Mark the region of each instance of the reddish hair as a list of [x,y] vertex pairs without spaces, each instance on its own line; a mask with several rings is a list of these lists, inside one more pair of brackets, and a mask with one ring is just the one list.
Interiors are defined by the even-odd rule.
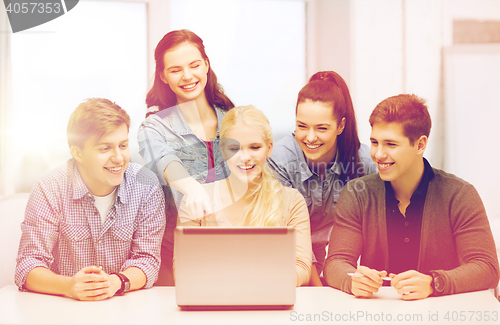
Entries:
[[[300,103],[310,100],[314,102],[321,102],[326,103],[332,106],[332,114],[339,124],[345,117],[345,126],[344,130],[337,138],[338,160],[344,167],[345,173],[344,178],[351,179],[361,176],[358,172],[358,168],[360,160],[359,155],[360,143],[357,131],[357,126],[351,97],[347,85],[341,76],[335,72],[331,71],[316,72],[310,79],[308,83],[299,91],[296,108],[297,109]],[[357,168],[347,168],[354,163]]]
[[[164,58],[166,52],[173,49],[184,42],[188,42],[197,48],[200,52],[202,58],[208,62],[209,68],[207,79],[207,83],[204,90],[208,102],[211,106],[215,106],[225,110],[228,110],[234,107],[232,101],[226,96],[222,87],[217,81],[217,78],[210,64],[209,59],[206,54],[203,40],[194,33],[185,29],[172,31],[166,34],[158,44],[155,50],[155,62],[156,62],[154,82],[146,97],[146,101],[147,107],[157,106],[160,111],[177,104],[177,100],[175,95],[168,85],[161,80],[161,75],[165,69]],[[152,114],[148,113],[146,117]]]
[[402,125],[404,135],[409,139],[411,145],[423,135],[429,137],[430,131],[432,125],[431,118],[426,105],[425,104],[425,100],[413,94],[400,94],[400,95],[389,97],[378,104],[370,115],[369,121],[372,128],[375,123],[398,123]]

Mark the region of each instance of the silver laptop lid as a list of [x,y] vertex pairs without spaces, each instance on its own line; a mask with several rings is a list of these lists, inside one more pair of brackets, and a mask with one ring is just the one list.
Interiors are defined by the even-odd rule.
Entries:
[[174,244],[175,268],[176,300],[179,306],[290,306],[295,303],[296,271],[295,273],[296,257],[295,229],[291,227],[267,227],[263,228],[249,227],[233,228],[211,227],[176,227]]

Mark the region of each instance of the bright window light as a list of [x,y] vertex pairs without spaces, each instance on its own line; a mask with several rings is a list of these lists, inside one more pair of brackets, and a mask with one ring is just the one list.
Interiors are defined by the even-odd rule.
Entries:
[[206,50],[219,82],[224,88],[230,99],[238,106],[251,104],[262,110],[271,122],[275,141],[294,129],[295,121],[295,107],[298,93],[305,84],[306,78],[305,2],[294,0],[268,0],[264,1],[246,0],[171,0],[170,20],[171,29],[190,29],[203,39]]
[[147,89],[146,4],[128,2],[80,1],[75,8],[57,19],[29,30],[12,35],[13,114],[14,132],[10,137],[13,145],[16,186],[16,192],[27,192],[38,178],[49,170],[67,160],[70,156],[66,138],[66,128],[69,116],[83,99],[102,96],[115,102],[128,112],[132,120],[130,131],[131,152],[137,152],[136,134],[139,124],[144,118],[145,109],[144,100]]

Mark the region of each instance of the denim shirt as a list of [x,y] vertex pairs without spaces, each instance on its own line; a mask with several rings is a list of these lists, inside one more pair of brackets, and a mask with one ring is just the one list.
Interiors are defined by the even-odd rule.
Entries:
[[[166,168],[171,162],[176,161],[180,162],[191,176],[200,183],[205,183],[208,173],[208,163],[207,146],[200,138],[193,133],[186,121],[179,107],[176,105],[149,116],[143,121],[139,128],[138,134],[139,152],[148,168],[154,172],[162,185],[167,185],[164,176],[164,172]],[[217,135],[213,140],[214,162],[214,166],[216,173],[216,180],[225,179],[229,174],[229,170],[222,156],[219,144],[219,132],[223,117],[225,112],[215,106],[217,121]],[[179,207],[183,195],[179,192],[171,188],[177,208]]]
[[[294,135],[291,133],[275,144],[271,158],[268,159],[268,164],[275,173],[280,181],[284,186],[296,188],[304,196],[310,216],[311,230],[312,234],[321,232],[332,226],[336,204],[340,193],[344,185],[340,177],[343,168],[338,162],[338,153],[334,164],[325,170],[324,182],[321,182],[319,175],[311,171],[304,156],[302,149],[296,141]],[[362,144],[359,150],[360,166],[363,170],[364,175],[376,173],[377,169],[370,156],[370,151],[368,145]],[[347,166],[347,168],[352,168],[352,166]]]

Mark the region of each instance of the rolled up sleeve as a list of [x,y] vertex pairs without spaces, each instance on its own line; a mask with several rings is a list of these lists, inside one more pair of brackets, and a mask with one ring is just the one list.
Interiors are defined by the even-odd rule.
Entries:
[[138,133],[139,152],[145,163],[147,168],[148,168],[156,174],[162,185],[167,185],[163,175],[166,168],[171,162],[176,161],[182,164],[181,159],[176,154],[169,142],[159,129],[158,125],[152,121],[149,120],[154,117],[151,116],[141,124]]

